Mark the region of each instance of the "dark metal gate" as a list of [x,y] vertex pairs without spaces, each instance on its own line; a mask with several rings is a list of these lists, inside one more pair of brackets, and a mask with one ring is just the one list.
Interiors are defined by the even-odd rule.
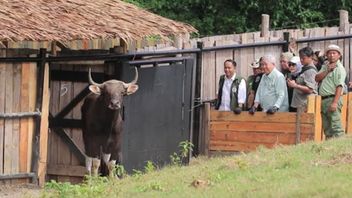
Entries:
[[186,140],[191,141],[191,119],[192,113],[191,109],[193,98],[193,70],[194,60],[190,58],[181,57],[183,58],[172,58],[147,61],[134,61],[124,64],[123,77],[123,81],[129,81],[134,73],[133,66],[138,66],[139,76],[138,82],[139,90],[134,94],[124,99],[124,122],[122,150],[123,150],[123,164],[127,171],[144,168],[146,161],[151,161],[160,166],[162,166],[170,161],[170,155],[179,151],[179,143]]

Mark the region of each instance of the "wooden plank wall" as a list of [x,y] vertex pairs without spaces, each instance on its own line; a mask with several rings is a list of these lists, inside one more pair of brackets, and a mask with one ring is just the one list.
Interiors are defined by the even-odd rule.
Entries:
[[[34,118],[22,118],[20,119],[0,119],[0,175],[4,174],[5,175],[23,173],[28,173],[30,172],[32,149],[32,143],[34,128]],[[36,85],[36,63],[0,63],[0,113],[8,113],[31,112],[35,111]],[[17,56],[16,51],[8,51],[4,49],[0,49],[0,57],[6,57]],[[8,183],[25,182],[29,182],[29,180],[9,180]]]
[[[50,174],[48,175],[48,179],[54,179],[61,182],[68,182],[77,183],[82,181],[82,171],[84,167],[80,165],[78,159],[74,154],[55,132],[51,131],[49,134],[48,155],[48,170],[50,170]],[[77,95],[88,85],[88,82],[85,83],[81,82],[55,81],[51,81],[50,86],[51,94],[50,99],[50,111],[54,116],[58,113]],[[51,69],[67,71],[87,71],[90,66],[93,72],[104,72],[105,68],[103,64],[85,64],[80,61],[79,63],[71,62],[68,63],[52,64]],[[69,137],[84,151],[82,133],[81,129],[69,128],[64,128]],[[87,41],[76,41],[69,44],[75,49],[85,49],[92,48],[97,49],[101,43],[94,41],[91,42]],[[72,119],[81,119],[81,113],[80,109],[83,102],[81,101],[72,111],[65,116],[65,118]]]
[[[259,58],[265,54],[271,54],[275,56],[277,61],[276,65],[279,70],[279,58],[282,51],[282,46],[269,46],[267,47],[244,48],[232,50],[211,51],[203,52],[202,81],[201,100],[207,100],[214,99],[218,91],[218,82],[219,78],[223,73],[223,62],[229,58],[234,59],[237,63],[237,73],[246,78],[252,74],[251,68],[249,66],[250,63]],[[194,47],[195,41],[201,41],[204,43],[204,47],[219,46],[224,46],[234,44],[247,44],[283,40],[283,32],[290,32],[290,39],[296,40],[299,39],[350,34],[350,30],[344,32],[340,31],[338,27],[317,27],[319,28],[303,29],[287,29],[270,31],[270,35],[267,37],[261,37],[260,32],[256,32],[217,36],[208,37],[190,40],[188,45],[183,46]],[[339,40],[324,41],[304,43],[298,43],[297,48],[293,49],[293,52],[298,55],[298,50],[309,45],[315,51],[320,51],[324,52],[325,48],[330,44],[338,44],[343,50],[344,55],[342,60],[348,75],[348,80],[352,81],[351,76],[352,75],[351,62],[352,50],[350,50],[352,43],[349,39],[341,39]]]
[[[271,148],[277,145],[288,145],[295,144],[296,138],[296,113],[280,113],[273,115],[268,115],[262,112],[258,112],[254,115],[250,115],[246,111],[239,115],[236,115],[231,112],[222,112],[214,110],[211,110],[210,115],[210,151],[252,151],[261,145]],[[301,141],[314,140],[314,114],[306,113],[301,114],[301,123],[300,127],[301,133]]]
[[[206,137],[209,132],[209,139],[203,137],[203,141],[207,141],[201,145],[209,145],[207,148],[211,151],[252,151],[257,149],[261,145],[270,148],[274,147],[277,145],[292,145],[296,143],[296,125],[297,113],[281,112],[274,115],[268,115],[262,112],[258,112],[254,115],[251,115],[246,112],[242,112],[239,116],[230,112],[223,112],[210,109],[210,113],[204,116],[210,119],[203,125],[210,127],[207,129],[203,129]],[[310,96],[308,99],[308,105],[307,112],[301,115],[301,121],[300,125],[301,137],[301,142],[313,140],[320,143],[324,138],[321,120],[321,96]],[[348,94],[343,96],[344,103],[341,116],[343,126],[346,130],[346,134],[352,134],[351,126],[352,120],[352,91]],[[209,113],[209,104],[205,110]]]

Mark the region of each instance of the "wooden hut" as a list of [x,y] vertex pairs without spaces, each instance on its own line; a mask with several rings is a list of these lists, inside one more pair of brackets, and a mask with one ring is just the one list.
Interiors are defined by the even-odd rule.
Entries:
[[[146,36],[158,36],[161,40],[170,41],[170,36],[189,35],[187,34],[197,31],[189,25],[164,18],[119,0],[77,0],[73,1],[65,0],[56,1],[38,0],[14,0],[0,2],[1,11],[0,16],[0,70],[0,182],[11,183],[37,181],[42,185],[47,179],[56,179],[60,181],[71,181],[76,176],[81,176],[82,167],[77,157],[57,134],[48,129],[49,110],[52,115],[62,113],[61,109],[68,105],[85,87],[84,82],[73,82],[49,78],[49,73],[52,68],[58,71],[82,71],[87,64],[92,66],[94,71],[106,71],[101,66],[105,63],[100,61],[88,62],[69,62],[52,64],[41,60],[49,55],[83,53],[82,51],[105,50],[124,44],[125,49],[134,50],[138,47],[143,47]],[[76,129],[70,129],[62,134],[76,145],[83,150],[83,145],[80,131]],[[80,118],[79,104],[70,113],[62,114],[66,118]],[[34,61],[28,61],[30,57],[39,57]]]

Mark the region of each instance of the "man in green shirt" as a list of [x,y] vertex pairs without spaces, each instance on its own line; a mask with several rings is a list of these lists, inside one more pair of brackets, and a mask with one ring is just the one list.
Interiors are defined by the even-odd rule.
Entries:
[[334,137],[338,137],[344,134],[344,130],[341,123],[341,110],[343,102],[341,96],[343,93],[343,88],[345,84],[346,72],[344,67],[340,61],[342,55],[342,51],[340,47],[331,43],[326,50],[327,62],[325,62],[321,69],[315,78],[316,82],[320,83],[319,93],[322,97],[321,107],[322,115],[322,122],[325,135],[327,139]]

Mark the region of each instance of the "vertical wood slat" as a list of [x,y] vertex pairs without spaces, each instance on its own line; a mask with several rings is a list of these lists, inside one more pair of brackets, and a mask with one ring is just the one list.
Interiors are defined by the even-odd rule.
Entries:
[[[13,128],[13,120],[11,119],[5,119],[4,148],[4,173],[7,174],[11,174],[12,172],[12,159],[13,151],[12,138],[13,132],[12,134]],[[5,113],[12,113],[13,111],[13,65],[12,63],[8,63],[7,65],[6,63],[6,73],[5,80],[6,78],[5,97]]]
[[[28,130],[28,126],[29,118],[22,118],[20,124],[20,137],[19,143],[20,165],[19,170],[21,173],[28,172],[27,168],[28,160],[28,139],[29,141],[28,136],[29,131]],[[30,65],[27,63],[23,63],[22,65],[21,88],[21,112],[29,112],[29,76],[33,74],[30,73]]]
[[39,181],[39,185],[42,186],[45,184],[46,171],[47,165],[47,159],[48,137],[48,129],[49,119],[48,121],[49,113],[49,103],[50,99],[49,82],[49,64],[45,64],[44,73],[43,91],[42,110],[41,119],[40,130],[39,151],[38,175]]
[[[20,119],[16,118],[17,119],[13,119],[12,143],[13,147],[12,154],[12,162],[11,172],[14,173],[19,173],[19,158],[20,152],[19,145],[20,125]],[[21,96],[21,64],[16,62],[13,66],[13,112],[20,112]]]
[[315,99],[315,123],[314,121],[315,131],[314,140],[317,142],[321,142],[323,139],[322,120],[321,113],[321,96],[316,96]]
[[[4,64],[0,63],[0,112],[3,113],[5,112],[5,98],[6,76],[6,64]],[[3,162],[4,156],[3,157],[4,152],[4,132],[4,127],[5,123],[4,119],[0,119],[0,174],[2,174],[4,170],[4,160]],[[6,54],[5,50],[1,50],[0,53],[0,57],[5,57],[6,55]]]
[[352,135],[352,92],[349,92],[348,95],[348,101],[347,106],[348,104],[347,113],[347,119],[346,123],[347,121],[346,132],[347,134]]
[[[58,90],[60,94],[59,97],[59,109],[62,109],[71,101],[72,97],[72,82],[64,81],[60,81],[60,89]],[[58,138],[58,160],[58,164],[63,165],[70,165],[71,163],[71,158],[72,154],[69,148],[64,141],[60,138]],[[58,176],[58,181],[63,182],[68,182],[70,181],[70,177],[68,176]],[[61,65],[61,70],[72,70],[73,66],[69,66]],[[73,136],[72,135],[71,129],[65,129],[66,132],[69,137]],[[65,118],[72,118],[72,111],[65,116]],[[77,48],[79,47],[79,43],[76,43],[72,42],[72,46],[74,46]]]
[[[36,91],[37,85],[37,64],[35,63],[29,63],[30,73],[31,74],[29,77],[29,91],[30,89],[29,96],[29,111],[35,111],[36,102],[36,98],[37,90]],[[35,118],[29,118],[28,127],[28,143],[29,141],[28,148],[27,159],[29,160],[27,164],[27,170],[31,170],[32,158],[32,154],[33,142],[35,126]]]
[[[203,100],[207,100],[215,98],[216,93],[215,95],[216,90],[215,89],[214,82],[216,82],[215,73],[215,52],[204,52],[202,58],[202,64],[203,62],[202,71],[202,76],[201,83],[202,81],[201,95],[201,99]],[[204,47],[208,47],[212,46],[214,41],[212,40],[207,40],[205,41],[204,42]]]
[[344,95],[342,96],[343,104],[341,111],[341,120],[343,129],[347,128],[346,127],[347,115],[347,111],[348,101],[347,103],[348,96],[346,95]]

